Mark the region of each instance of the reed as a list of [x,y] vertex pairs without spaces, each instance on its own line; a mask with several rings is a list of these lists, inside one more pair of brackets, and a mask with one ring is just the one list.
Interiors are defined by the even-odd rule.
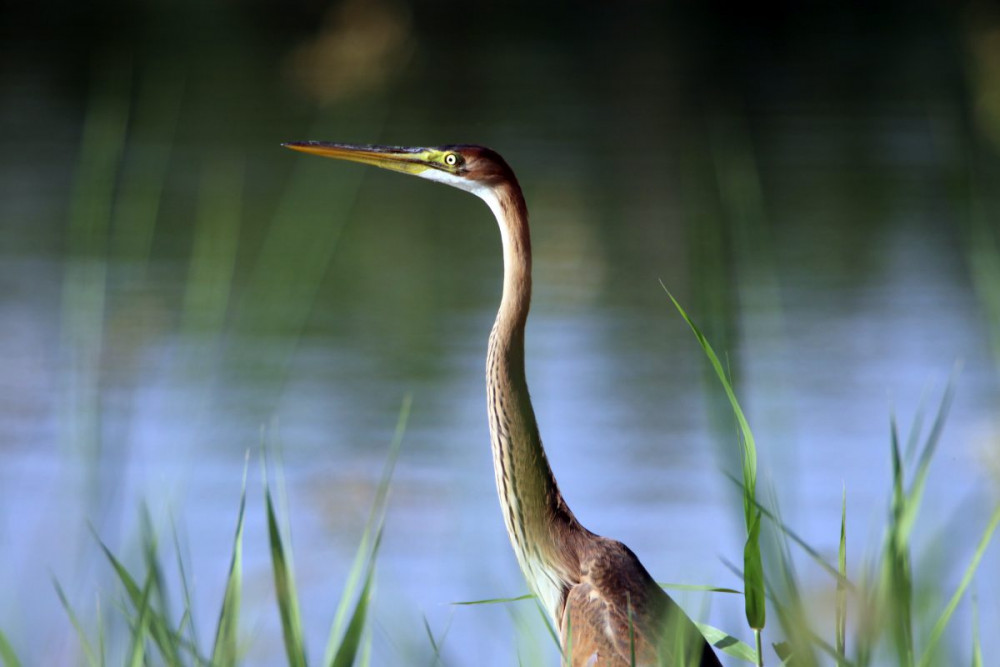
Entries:
[[[76,632],[84,663],[93,667],[109,664],[108,645],[126,645],[125,662],[130,665],[158,664],[224,667],[241,664],[248,644],[241,624],[246,496],[246,468],[238,506],[224,594],[219,606],[215,632],[211,644],[201,644],[196,635],[188,564],[178,541],[174,539],[175,574],[181,591],[170,589],[156,534],[148,520],[144,518],[141,542],[142,566],[130,568],[95,534],[123,595],[117,611],[125,620],[126,635],[112,636],[114,626],[98,618],[95,639],[80,619],[80,613],[71,605],[57,580],[53,585]],[[392,476],[401,447],[410,408],[410,398],[405,399],[371,509],[333,619],[322,664],[337,667],[368,663],[371,637],[367,619],[374,591],[376,565],[391,487]],[[264,504],[268,529],[268,549],[273,572],[274,600],[280,616],[285,654],[289,665],[308,665],[306,647],[289,541],[284,537],[267,477],[266,464],[262,463]],[[11,644],[0,633],[0,656],[8,666],[20,664]],[[179,611],[173,611],[167,600],[177,596],[184,602]]]

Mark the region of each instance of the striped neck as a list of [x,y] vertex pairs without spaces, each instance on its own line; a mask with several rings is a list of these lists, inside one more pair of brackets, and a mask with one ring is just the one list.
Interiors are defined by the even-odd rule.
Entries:
[[566,556],[571,539],[580,527],[562,499],[542,445],[526,381],[524,359],[524,331],[530,305],[531,287],[531,249],[526,207],[520,189],[513,183],[477,193],[489,204],[499,223],[503,245],[504,267],[503,296],[489,340],[486,374],[488,416],[497,488],[507,530],[524,576],[555,622],[559,623],[565,591],[577,575],[578,565]]

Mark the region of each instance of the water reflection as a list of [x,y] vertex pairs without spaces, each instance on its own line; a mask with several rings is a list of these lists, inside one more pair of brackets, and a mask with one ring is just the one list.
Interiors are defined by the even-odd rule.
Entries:
[[[657,283],[661,278],[696,314],[719,348],[728,349],[787,519],[828,555],[835,552],[841,489],[847,486],[853,564],[875,546],[888,495],[888,419],[894,411],[906,425],[924,399],[932,406],[958,358],[965,363],[932,479],[920,547],[974,543],[996,484],[981,461],[996,451],[998,385],[981,298],[970,288],[962,222],[967,202],[949,190],[967,151],[946,76],[911,91],[874,85],[895,71],[871,72],[872,90],[819,91],[810,81],[831,71],[824,63],[756,60],[718,85],[767,85],[741,102],[705,113],[678,91],[701,90],[697,57],[645,33],[655,16],[614,20],[621,33],[597,60],[580,43],[494,37],[495,50],[464,49],[457,64],[454,40],[436,40],[429,8],[394,25],[378,90],[335,103],[333,92],[354,85],[321,78],[322,58],[303,77],[331,103],[314,124],[313,107],[291,92],[286,68],[340,29],[267,41],[268,60],[246,43],[216,43],[212,52],[173,53],[168,68],[93,73],[94,90],[24,87],[68,66],[59,60],[4,74],[21,131],[3,137],[2,353],[5,365],[0,444],[0,626],[28,661],[68,662],[79,652],[48,580],[54,573],[81,610],[92,609],[97,590],[110,617],[110,573],[85,525],[128,556],[143,499],[160,527],[172,517],[190,554],[200,635],[209,636],[221,596],[245,455],[265,439],[283,469],[311,654],[319,655],[403,397],[412,394],[414,409],[393,494],[375,613],[375,663],[402,664],[429,653],[422,617],[445,639],[447,661],[507,665],[533,641],[553,657],[531,606],[454,608],[449,602],[519,594],[524,590],[497,509],[483,408],[482,359],[501,281],[498,233],[481,201],[431,184],[287,154],[277,142],[308,137],[414,143],[475,139],[501,148],[518,171],[532,210],[537,287],[528,336],[529,379],[551,461],[568,501],[590,529],[625,540],[661,580],[736,585],[718,556],[739,560],[739,509],[720,469],[734,465],[734,443],[715,426],[697,348]],[[255,473],[248,511],[246,629],[253,664],[281,660]],[[721,628],[740,629],[741,602],[716,597],[707,616]],[[980,598],[990,600],[997,587],[994,548],[977,581]],[[952,582],[969,554],[942,552]],[[594,65],[591,75],[565,73],[577,58]],[[576,17],[585,36],[602,21]],[[925,62],[901,44],[900,62]],[[957,642],[970,621],[963,606]],[[981,628],[997,623],[984,608]],[[680,595],[696,611],[701,597]],[[32,152],[36,136],[54,137]]]

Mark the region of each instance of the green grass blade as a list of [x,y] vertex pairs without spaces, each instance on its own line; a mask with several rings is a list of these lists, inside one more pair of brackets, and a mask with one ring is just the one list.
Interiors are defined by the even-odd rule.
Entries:
[[[142,549],[146,566],[147,578],[144,589],[149,588],[142,605],[149,608],[143,612],[158,626],[161,641],[159,646],[166,664],[176,665],[181,663],[178,651],[177,635],[173,633],[169,620],[172,616],[167,595],[167,586],[159,556],[157,541],[148,508],[144,503],[141,512]],[[158,600],[159,607],[155,606]]]
[[[545,651],[537,633],[538,623],[534,620],[536,611],[540,613],[543,625],[548,626],[548,617],[537,601],[533,604],[531,613],[525,613],[523,607],[515,605],[507,605],[503,607],[514,629],[517,660],[517,665],[536,665],[540,667],[544,664],[539,658]],[[552,641],[560,653],[561,665],[565,664],[565,654],[557,641],[550,633],[548,641]]]
[[[171,518],[171,531],[177,568],[180,582],[183,605],[183,612],[177,628],[178,635],[187,637],[191,644],[196,647],[199,645],[197,638],[197,631],[194,623],[190,584],[180,541],[173,518]],[[202,664],[206,662],[195,653],[196,664]]]
[[742,591],[730,588],[704,585],[697,585],[681,584],[661,582],[656,582],[660,587],[667,590],[687,591],[706,592],[733,594],[742,594]]
[[773,646],[775,652],[781,661],[780,665],[793,665],[793,650],[788,642],[776,642]]
[[901,511],[904,500],[904,491],[905,487],[904,476],[904,472],[900,447],[899,429],[894,414],[890,415],[890,436],[893,490],[892,511],[894,515],[898,515]]
[[439,656],[440,650],[426,615],[423,615],[422,619],[425,632],[427,636],[435,655],[436,660]]
[[[661,281],[661,285],[673,304],[694,334],[720,381],[732,408],[735,417],[740,428],[743,459],[743,467],[745,487],[750,496],[754,498],[756,478],[756,451],[755,442],[751,429],[737,398],[727,374],[714,350],[704,335],[691,319],[679,303]],[[752,513],[752,504],[745,503],[746,522],[748,526],[753,522]]]
[[923,431],[923,427],[925,419],[926,395],[926,390],[920,396],[907,439],[906,446],[904,450],[905,456],[904,460],[910,461],[917,453],[920,443],[920,436]]
[[[773,512],[754,500],[754,506],[786,536],[807,554],[818,565],[831,575],[834,579],[840,581],[850,592],[857,592],[857,588],[848,578],[842,578],[836,567],[828,563],[818,551],[807,542],[800,535]],[[741,482],[732,476],[726,475],[732,482],[742,488]]]
[[402,402],[395,430],[368,518],[332,623],[324,656],[323,665],[331,664],[338,651],[338,644],[345,631],[345,625],[350,606],[362,581],[363,573],[372,568],[377,544],[373,539],[378,540],[384,523],[393,472],[400,452],[412,404],[412,397],[407,395]]
[[723,387],[739,427],[742,460],[743,482],[743,499],[747,539],[744,550],[744,579],[746,603],[745,608],[747,620],[750,627],[756,630],[762,629],[766,622],[766,602],[763,577],[763,564],[759,542],[761,515],[759,510],[755,510],[757,457],[754,436],[729,379],[719,359],[707,339],[693,322],[679,303],[661,281],[662,287],[697,339]]
[[971,561],[966,570],[958,587],[952,596],[948,604],[930,632],[924,652],[919,663],[920,667],[931,664],[935,648],[960,601],[971,581],[1000,521],[1000,506],[994,512],[989,523],[982,536]]
[[562,651],[562,646],[558,635],[547,613],[536,597],[535,604],[537,609],[543,619],[545,627],[550,637],[556,646]]
[[946,388],[929,434],[921,450],[913,481],[907,495],[903,513],[900,519],[900,536],[905,541],[909,541],[909,536],[915,523],[930,467],[930,463],[938,445],[945,421],[953,399],[955,380],[954,374]]
[[[367,613],[369,606],[375,569],[372,565],[368,570],[365,581],[343,638],[331,663],[331,667],[350,667],[354,664],[366,626]],[[376,543],[373,549],[373,562],[381,540],[381,534],[376,539]]]
[[[783,644],[787,655],[794,656],[794,663],[800,665],[818,665],[812,641],[815,634],[811,626],[807,609],[808,605],[804,598],[797,576],[789,539],[781,532],[772,533],[772,557],[775,561],[775,584],[766,585],[770,593],[771,607],[787,639]],[[755,632],[755,644],[759,652],[761,639]],[[778,506],[775,502],[775,516],[781,520]]]
[[722,630],[708,624],[695,622],[698,629],[704,637],[712,646],[728,655],[750,663],[757,663],[757,653],[751,646]]
[[982,667],[983,662],[979,631],[979,616],[977,600],[973,595],[972,601],[973,623],[973,636],[972,667]]
[[289,666],[294,667],[304,667],[306,663],[305,650],[296,588],[287,553],[283,545],[269,488],[265,485],[265,500],[271,558],[273,571],[276,597],[281,621],[284,644]]
[[76,632],[87,663],[93,667],[102,664],[97,659],[95,655],[81,623],[58,581],[54,579],[53,584],[55,588],[61,604],[69,617],[70,621]]
[[[141,614],[148,605],[147,599],[149,592],[145,590],[145,585],[141,588],[125,567],[102,541],[94,535],[105,554],[124,588],[135,611]],[[156,614],[149,614],[148,619],[149,623],[148,632],[164,657],[173,655],[175,645],[179,640],[169,627],[165,619]],[[151,572],[149,581],[153,581]]]
[[358,663],[359,667],[370,667],[371,663],[372,649],[373,644],[372,637],[373,633],[369,626],[365,626],[364,639],[364,643],[361,649],[361,653],[358,659]]
[[514,597],[497,598],[469,601],[465,601],[451,602],[452,605],[463,606],[504,603],[517,602],[525,600],[534,599],[536,595],[529,593]]
[[96,618],[98,638],[98,649],[99,663],[103,666],[105,663],[106,650],[105,635],[105,626],[103,618],[102,608],[100,602],[100,598],[97,598],[95,613]]
[[323,664],[327,665],[331,663],[336,653],[339,641],[344,631],[351,603],[354,599],[354,595],[362,576],[369,552],[370,534],[366,528],[361,539],[345,584],[331,627]]
[[838,553],[838,571],[840,576],[836,584],[836,616],[835,626],[838,667],[844,665],[846,658],[846,622],[847,610],[846,589],[843,582],[847,581],[846,562],[846,486],[842,491],[842,512],[840,530],[840,537]]
[[[787,635],[794,640],[771,645],[776,648],[780,645],[787,655],[796,654],[791,664],[801,667],[821,664],[813,654],[812,646],[817,647],[835,660],[837,655],[834,647],[813,631],[805,616],[805,607],[796,586],[790,595],[791,599],[790,604],[785,604],[775,596],[771,586],[765,586],[772,609],[776,614],[781,627],[785,629]],[[738,577],[743,577],[743,573],[737,565],[722,557],[721,562]],[[779,567],[783,568],[791,566],[786,558]],[[846,667],[855,667],[849,661]],[[759,653],[758,660],[762,659]],[[782,572],[787,576],[788,572]]]
[[893,415],[890,426],[893,484],[890,523],[883,560],[883,576],[880,583],[883,604],[888,612],[886,616],[890,624],[895,648],[901,664],[908,665],[913,664],[912,597],[913,592],[908,535],[903,528],[903,519],[907,512],[908,496],[905,491],[904,473],[898,428]]
[[443,663],[441,655],[442,651],[442,647],[450,627],[450,619],[443,632],[440,639],[435,637],[427,617],[423,615],[423,622],[424,628],[433,651],[432,665],[439,665]]
[[20,667],[21,664],[16,655],[15,651],[2,630],[0,630],[0,658],[6,667]]
[[761,524],[761,513],[757,511],[750,527],[744,549],[744,560],[745,608],[747,620],[751,628],[758,631],[765,626],[765,610],[766,606],[763,568],[759,541]]
[[[147,570],[147,577],[142,588],[142,596],[136,605],[138,613],[138,619],[132,627],[132,644],[131,657],[128,664],[132,667],[142,667],[146,659],[146,639],[150,632],[150,623],[153,611],[150,605],[150,597],[155,584],[155,575],[151,570]],[[176,661],[172,662],[167,661],[167,664],[178,664]]]
[[107,557],[126,592],[133,604],[137,609],[142,597],[142,589],[124,566],[103,542],[97,537],[100,547]]
[[[248,458],[244,467],[237,521],[225,591],[216,629],[211,662],[213,666],[223,667],[236,664],[238,656],[238,641],[239,615],[242,585],[242,550],[245,510]],[[185,596],[189,595],[185,585]],[[188,598],[185,605],[191,605]]]
[[[108,559],[132,606],[132,615],[129,621],[131,632],[131,647],[128,660],[129,664],[146,664],[150,659],[147,642],[150,638],[159,652],[163,664],[177,665],[185,663],[181,658],[182,652],[192,656],[197,664],[205,664],[205,660],[199,656],[196,644],[184,635],[182,628],[174,631],[165,613],[157,610],[153,603],[157,598],[164,604],[162,569],[156,559],[154,542],[147,521],[143,546],[146,556],[147,572],[142,587],[124,565],[95,534],[95,538]],[[100,617],[100,605],[97,611],[100,652],[96,654],[86,640],[77,616],[70,606],[59,584],[55,582],[57,593],[81,639],[84,654],[89,665],[102,665],[104,661],[104,627]]]

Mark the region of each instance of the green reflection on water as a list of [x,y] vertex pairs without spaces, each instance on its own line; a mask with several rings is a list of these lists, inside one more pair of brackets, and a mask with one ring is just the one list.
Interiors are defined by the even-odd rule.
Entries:
[[[364,484],[363,460],[374,429],[389,429],[401,393],[417,385],[415,454],[441,467],[463,463],[458,445],[486,451],[463,427],[465,405],[477,404],[481,354],[500,283],[499,240],[482,203],[433,185],[295,156],[278,148],[281,141],[309,138],[415,144],[476,141],[500,148],[517,170],[532,210],[537,276],[529,374],[547,414],[557,472],[582,481],[574,496],[599,514],[599,498],[627,496],[617,507],[655,513],[658,500],[698,504],[698,489],[664,483],[661,476],[695,460],[683,436],[699,431],[698,363],[679,321],[670,317],[657,280],[692,304],[716,347],[730,351],[736,377],[763,395],[761,413],[790,449],[795,446],[795,394],[814,391],[854,422],[872,402],[881,416],[883,384],[865,382],[865,368],[891,385],[921,382],[960,355],[981,358],[989,333],[968,290],[963,243],[970,239],[981,303],[996,311],[994,235],[996,158],[966,115],[969,102],[954,86],[966,64],[947,47],[967,29],[928,10],[910,21],[853,32],[848,17],[805,17],[802,29],[744,25],[696,12],[639,7],[630,15],[601,9],[564,16],[552,8],[514,15],[493,7],[472,21],[450,5],[293,7],[147,4],[110,26],[88,7],[92,38],[48,43],[41,59],[28,41],[7,42],[26,67],[3,72],[21,132],[3,136],[6,305],[21,308],[40,347],[12,338],[10,359],[30,349],[43,361],[11,373],[16,388],[38,374],[46,379],[11,398],[4,450],[53,449],[51,431],[89,467],[83,495],[93,499],[88,518],[128,524],[132,502],[115,488],[129,457],[152,457],[138,444],[189,420],[188,442],[170,443],[191,459],[239,457],[261,426],[294,413],[303,417],[286,444],[293,466],[336,465]],[[973,98],[993,89],[993,50],[973,48]],[[995,378],[972,370],[977,417],[986,422],[997,393]],[[628,471],[618,459],[650,467],[643,490],[600,479],[603,469]],[[956,325],[931,346],[919,332],[937,332],[934,313],[948,307]],[[975,152],[970,188],[955,198],[941,181],[962,173]],[[147,414],[159,393],[174,394],[168,418]],[[17,438],[23,422],[56,423],[38,438]],[[954,222],[967,207],[978,212],[974,235]],[[794,448],[774,466],[799,467],[810,455]],[[20,271],[25,253],[45,265]],[[906,271],[911,262],[927,262],[926,271]],[[77,535],[66,552],[86,550]],[[886,330],[901,339],[880,347]],[[476,490],[491,494],[487,475]]]

